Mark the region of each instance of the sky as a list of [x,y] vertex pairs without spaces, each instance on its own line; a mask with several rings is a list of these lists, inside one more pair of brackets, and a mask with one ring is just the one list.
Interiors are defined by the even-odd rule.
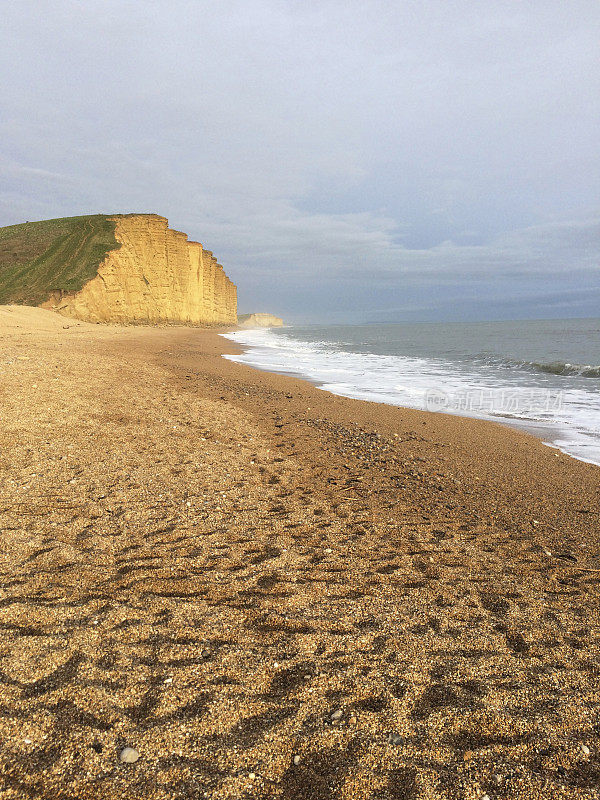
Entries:
[[30,220],[91,213],[156,212],[214,252],[238,287],[239,312],[268,311],[293,322],[359,322],[600,316],[600,2],[596,0],[216,0],[3,0],[0,50],[0,226]]

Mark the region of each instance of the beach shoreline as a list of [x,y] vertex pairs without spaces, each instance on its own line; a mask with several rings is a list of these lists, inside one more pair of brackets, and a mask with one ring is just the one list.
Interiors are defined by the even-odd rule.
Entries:
[[[0,530],[3,575],[0,602],[0,795],[148,798],[425,798],[594,798],[600,773],[596,744],[600,713],[598,685],[600,646],[600,474],[596,467],[552,450],[536,437],[503,424],[342,398],[300,379],[255,369],[222,358],[241,349],[212,330],[90,325],[36,309],[0,309],[2,380]],[[119,763],[121,749],[134,747],[141,757],[135,764]]]
[[[422,406],[406,404],[401,398],[385,400],[379,400],[350,385],[343,391],[323,378],[319,379],[306,372],[286,370],[273,364],[263,366],[260,357],[256,358],[253,352],[257,345],[247,341],[239,341],[232,335],[238,332],[234,329],[220,334],[242,348],[239,354],[225,354],[225,357],[255,369],[304,380],[319,389],[343,397],[421,411],[433,411],[444,414],[496,423],[530,434],[541,440],[549,447],[571,457],[589,464],[600,466],[599,456],[590,457],[586,450],[579,446],[574,448],[573,432],[566,424],[558,425],[546,420],[538,420],[515,414],[508,414],[474,411],[468,412],[463,408],[453,410],[433,409],[426,409],[426,393],[424,392]],[[438,390],[445,396],[443,380]],[[257,353],[262,350],[259,344]],[[503,390],[490,389],[491,392]]]
[[[505,426],[531,435],[540,440],[549,447],[577,460],[597,466],[596,462],[571,454],[559,447],[554,441],[556,434],[550,424],[514,417],[503,417],[498,414],[495,418],[474,414],[469,415],[457,412],[430,412],[425,409],[411,409],[417,411],[421,410],[427,413],[444,413],[448,416],[456,416],[468,419],[475,419]],[[282,370],[269,369],[256,364],[240,361],[239,363],[259,371],[282,375],[294,379],[305,381],[316,388],[333,395],[380,405],[391,405],[395,407],[409,410],[410,406],[392,403],[385,404],[366,398],[356,398],[334,392],[323,383],[300,372],[293,373]],[[236,361],[236,357],[251,350],[251,346],[247,344],[236,343],[236,353],[223,353],[224,357]],[[237,329],[219,331],[219,335],[230,341],[236,342],[227,335]]]

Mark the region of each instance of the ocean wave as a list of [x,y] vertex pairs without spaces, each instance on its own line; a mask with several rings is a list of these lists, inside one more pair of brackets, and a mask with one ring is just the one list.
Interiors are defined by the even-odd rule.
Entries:
[[[600,443],[598,439],[598,420],[600,416],[600,396],[594,383],[583,385],[579,378],[584,370],[600,369],[596,367],[550,362],[537,365],[533,362],[502,360],[485,352],[460,362],[438,358],[423,358],[339,350],[335,342],[302,340],[280,332],[274,333],[267,328],[224,334],[246,348],[241,355],[226,355],[228,359],[266,370],[307,378],[320,388],[341,396],[412,408],[431,410],[489,419],[504,419],[529,426],[544,425],[542,436],[550,439],[557,447],[579,459],[600,465]],[[553,375],[572,375],[571,381],[535,378],[533,374],[551,370]]]
[[475,357],[475,361],[486,365],[508,369],[516,369],[560,376],[572,376],[588,378],[596,378],[600,377],[600,365],[576,364],[561,361],[541,362],[537,361],[521,360],[499,357],[487,354],[482,354]]
[[567,375],[596,378],[600,376],[600,366],[573,364],[561,362],[540,363],[532,362],[534,367],[541,372],[557,375]]

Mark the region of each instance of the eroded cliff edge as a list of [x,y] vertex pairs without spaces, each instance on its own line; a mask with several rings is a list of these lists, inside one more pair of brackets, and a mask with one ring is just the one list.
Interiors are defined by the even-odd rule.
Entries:
[[72,317],[94,322],[139,323],[181,323],[205,325],[237,324],[237,289],[212,253],[197,242],[189,241],[186,234],[169,228],[167,219],[155,214],[134,214],[125,216],[116,215],[107,218],[115,224],[114,235],[119,247],[108,252],[98,268],[96,275],[78,291],[67,293],[55,289],[42,306]]

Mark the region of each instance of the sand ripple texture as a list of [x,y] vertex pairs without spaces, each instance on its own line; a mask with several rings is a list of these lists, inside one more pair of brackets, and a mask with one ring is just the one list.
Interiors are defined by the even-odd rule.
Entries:
[[596,468],[559,457],[532,438],[485,423],[440,419],[329,396],[299,381],[254,372],[217,356],[226,345],[213,334],[179,329],[126,329],[69,321],[41,310],[1,310],[0,673],[0,797],[5,798],[257,798],[390,800],[420,798],[599,798],[599,720],[598,517]]

